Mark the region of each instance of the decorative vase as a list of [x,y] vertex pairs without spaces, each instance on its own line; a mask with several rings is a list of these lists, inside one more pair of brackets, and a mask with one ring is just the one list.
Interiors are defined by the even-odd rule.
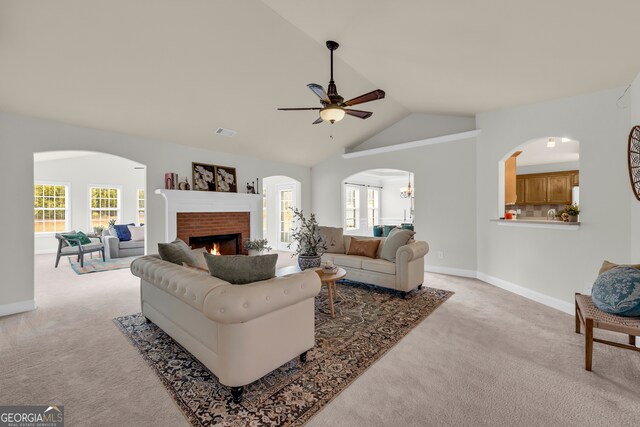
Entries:
[[254,256],[263,255],[264,250],[257,250],[252,249],[248,250],[248,255],[250,256]]
[[577,222],[578,220],[578,215],[568,215],[568,222]]
[[298,264],[301,270],[305,270],[311,268],[316,268],[320,267],[321,263],[321,256],[309,256],[299,255],[298,258]]

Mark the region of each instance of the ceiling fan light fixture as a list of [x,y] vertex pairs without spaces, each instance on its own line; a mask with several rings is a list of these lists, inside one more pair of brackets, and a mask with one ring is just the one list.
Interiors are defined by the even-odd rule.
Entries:
[[328,106],[320,110],[320,116],[323,120],[327,122],[334,123],[342,120],[345,115],[345,110],[337,106]]
[[553,137],[549,138],[548,139],[547,144],[547,148],[554,148],[556,145],[556,139]]

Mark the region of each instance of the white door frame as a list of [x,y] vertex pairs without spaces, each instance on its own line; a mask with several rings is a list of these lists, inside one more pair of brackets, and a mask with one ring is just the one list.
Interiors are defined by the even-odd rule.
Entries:
[[281,193],[284,191],[291,191],[292,199],[292,203],[291,201],[293,207],[298,207],[297,186],[295,182],[288,183],[276,184],[276,205],[277,209],[276,224],[277,241],[276,242],[276,249],[280,251],[292,251],[296,248],[288,248],[288,242],[280,242],[281,228],[281,216],[282,212],[281,199]]

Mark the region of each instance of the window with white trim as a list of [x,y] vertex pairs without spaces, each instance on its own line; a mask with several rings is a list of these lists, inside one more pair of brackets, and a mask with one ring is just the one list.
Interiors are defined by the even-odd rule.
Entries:
[[360,219],[359,207],[360,203],[360,189],[355,186],[345,185],[345,230],[355,230],[359,228],[359,224],[358,223]]
[[92,186],[89,188],[90,202],[90,224],[92,228],[99,226],[108,227],[109,220],[114,220],[117,222],[120,217],[120,190],[118,187],[110,186]]
[[367,208],[368,228],[372,229],[375,224],[380,222],[379,211],[380,213],[380,190],[376,188],[367,188]]
[[145,222],[145,190],[143,189],[138,189],[137,192],[137,199],[138,225],[143,225]]
[[68,229],[68,185],[50,185],[42,183],[34,183],[34,229],[35,233],[49,233],[62,232]]

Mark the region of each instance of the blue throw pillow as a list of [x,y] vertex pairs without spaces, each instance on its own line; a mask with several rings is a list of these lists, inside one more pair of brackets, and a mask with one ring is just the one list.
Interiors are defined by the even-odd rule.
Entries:
[[133,223],[130,224],[116,225],[113,226],[116,232],[119,241],[130,241],[131,239],[131,234],[128,228],[129,225],[136,225]]
[[612,314],[629,317],[640,316],[640,270],[630,267],[624,266],[620,266],[599,275],[592,289],[592,299],[597,308],[605,312]]

